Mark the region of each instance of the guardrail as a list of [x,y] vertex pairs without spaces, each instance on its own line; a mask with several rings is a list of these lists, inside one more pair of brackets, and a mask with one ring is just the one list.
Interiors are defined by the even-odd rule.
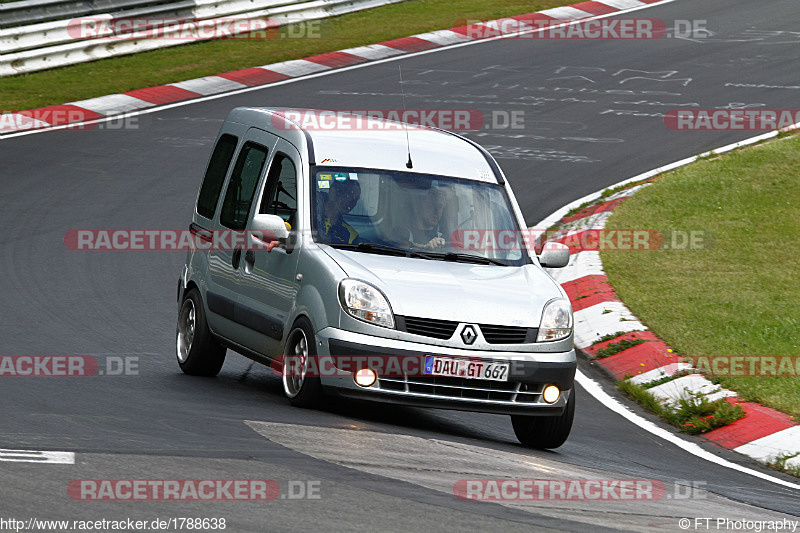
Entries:
[[[0,5],[0,7],[16,4],[51,4],[63,9],[70,8],[70,18],[25,25],[0,29],[0,77],[37,71],[193,42],[209,40],[221,35],[239,35],[261,29],[266,32],[275,31],[279,25],[320,19],[402,1],[397,0],[179,0],[167,3],[156,3],[150,0],[106,0],[106,5],[122,9],[100,13],[96,11],[96,3],[80,0],[28,0]],[[204,28],[204,32],[187,33],[187,27]]]
[[103,13],[108,13],[152,5],[167,4],[174,0],[20,0],[6,3],[0,3],[0,28],[10,28]]

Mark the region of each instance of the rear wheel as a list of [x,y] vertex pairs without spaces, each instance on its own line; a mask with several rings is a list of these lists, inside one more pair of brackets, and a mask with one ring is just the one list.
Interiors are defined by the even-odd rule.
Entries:
[[207,376],[214,376],[218,374],[225,360],[226,348],[218,343],[213,337],[208,327],[201,297],[198,289],[194,288],[187,292],[183,300],[178,317],[176,336],[176,354],[179,365],[183,372],[190,375]]
[[572,388],[564,413],[557,416],[537,416],[511,415],[512,424],[515,434],[520,442],[527,447],[541,449],[548,449],[560,447],[567,439],[570,433],[574,418],[575,404],[575,387]]
[[323,396],[321,381],[315,370],[318,366],[316,362],[316,352],[315,337],[311,323],[308,319],[301,317],[295,323],[288,337],[285,350],[282,377],[285,394],[293,406],[304,407],[314,407],[320,404]]

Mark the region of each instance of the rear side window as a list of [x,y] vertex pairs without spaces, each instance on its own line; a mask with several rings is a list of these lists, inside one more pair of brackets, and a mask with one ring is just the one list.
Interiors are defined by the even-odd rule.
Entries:
[[197,203],[197,213],[206,218],[213,218],[216,207],[224,181],[229,166],[238,141],[237,137],[227,134],[223,134],[220,138],[213,152],[202,183]]
[[231,229],[241,230],[245,228],[253,197],[267,158],[267,148],[253,143],[246,143],[241,150],[237,160],[229,183],[221,210],[220,219],[221,224]]

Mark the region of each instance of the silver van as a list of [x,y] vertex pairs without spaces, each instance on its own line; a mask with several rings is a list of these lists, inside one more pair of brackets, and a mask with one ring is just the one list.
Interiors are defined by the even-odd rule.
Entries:
[[574,382],[573,311],[564,291],[542,268],[566,266],[570,251],[563,245],[548,246],[537,256],[532,252],[523,218],[510,187],[496,161],[478,144],[450,132],[370,117],[320,111],[235,108],[227,117],[215,142],[198,195],[190,229],[195,240],[178,283],[177,362],[186,374],[212,376],[220,371],[228,348],[273,368],[280,374],[286,396],[294,406],[315,406],[327,394],[417,406],[508,414],[519,441],[532,448],[554,448],[564,443],[571,429],[575,406]]

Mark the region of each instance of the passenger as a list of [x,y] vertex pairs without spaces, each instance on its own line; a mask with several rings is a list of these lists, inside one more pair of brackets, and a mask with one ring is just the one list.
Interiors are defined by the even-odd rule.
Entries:
[[409,224],[401,230],[401,236],[399,240],[409,242],[415,247],[430,250],[435,250],[446,246],[446,241],[442,234],[441,221],[445,205],[445,196],[442,190],[433,187],[417,202],[412,205],[412,218]]
[[355,243],[359,242],[358,232],[343,220],[343,216],[351,211],[357,203],[361,194],[361,188],[358,180],[333,180],[329,190],[328,197],[323,206],[319,209],[320,231],[323,242],[332,243]]

